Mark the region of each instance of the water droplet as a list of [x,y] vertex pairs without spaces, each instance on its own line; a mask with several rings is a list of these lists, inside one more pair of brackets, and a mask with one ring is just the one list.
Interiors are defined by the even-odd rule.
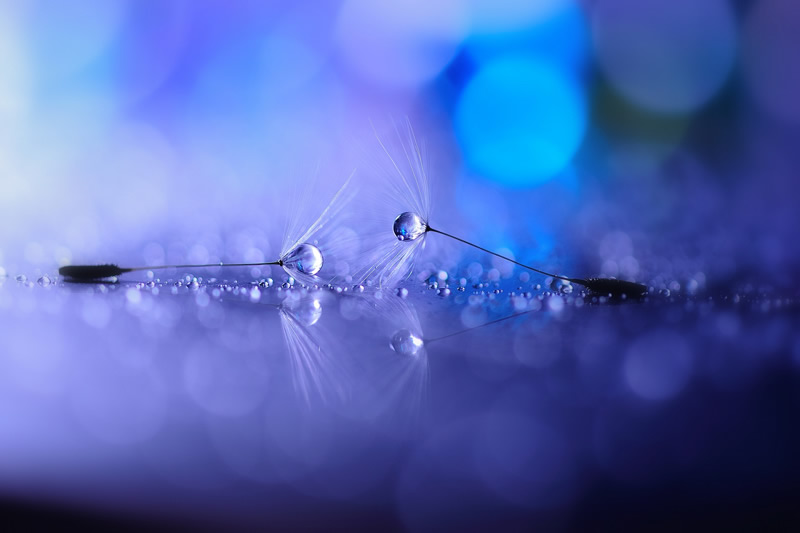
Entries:
[[406,298],[408,294],[408,290],[405,288],[398,288],[396,292],[396,295],[402,298]]
[[421,217],[414,213],[410,212],[404,212],[395,219],[393,226],[394,235],[401,241],[410,241],[415,240],[425,234],[427,230],[427,224],[423,221]]
[[257,288],[259,287],[254,287],[250,290],[249,295],[250,301],[255,303],[256,302],[260,301],[261,297],[261,291]]
[[439,289],[437,293],[440,297],[446,297],[450,295],[451,293],[450,289],[448,288],[441,288],[443,289]]
[[38,279],[38,284],[41,286],[45,287],[50,285],[51,283],[51,279],[46,275],[45,275]]
[[27,276],[22,274],[15,276],[15,280],[18,282],[23,283],[27,281]]
[[320,271],[323,265],[323,256],[320,250],[314,245],[307,243],[302,243],[293,249],[282,258],[282,265],[288,271],[295,271],[309,275],[315,275]]
[[403,329],[396,332],[393,336],[391,340],[390,346],[392,350],[399,354],[409,356],[416,356],[424,344],[423,340],[416,336],[406,329]]

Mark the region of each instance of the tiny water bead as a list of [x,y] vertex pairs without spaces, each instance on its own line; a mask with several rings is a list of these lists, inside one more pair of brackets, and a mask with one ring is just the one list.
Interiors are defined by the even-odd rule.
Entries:
[[393,226],[394,235],[401,241],[413,241],[424,235],[428,228],[427,224],[421,217],[414,213],[410,212],[403,212],[395,220]]
[[401,329],[392,336],[390,346],[392,350],[401,355],[410,356],[416,356],[424,345],[424,341],[406,329]]
[[295,271],[309,275],[315,275],[320,271],[323,265],[323,257],[321,251],[315,246],[309,243],[302,243],[294,248],[282,258],[281,263],[284,268],[288,271]]

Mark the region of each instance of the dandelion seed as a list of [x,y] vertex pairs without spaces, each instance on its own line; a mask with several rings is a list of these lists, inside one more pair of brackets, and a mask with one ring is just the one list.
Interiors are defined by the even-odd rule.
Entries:
[[215,267],[249,267],[273,265],[282,267],[290,276],[299,277],[311,282],[324,266],[324,256],[319,247],[309,241],[323,230],[328,228],[331,220],[340,213],[353,196],[350,186],[352,173],[320,215],[301,235],[295,237],[297,224],[292,225],[290,231],[288,224],[280,257],[274,261],[239,263],[227,263],[185,264],[131,267],[121,267],[115,264],[93,265],[73,265],[61,267],[58,273],[71,281],[87,282],[115,277],[131,272],[140,271],[150,271],[160,269],[206,268]]
[[[409,272],[413,266],[414,257],[428,233],[436,233],[480,250],[484,252],[542,275],[558,279],[565,282],[580,284],[599,294],[610,294],[617,297],[641,297],[647,294],[647,286],[638,283],[610,278],[573,278],[548,272],[520,262],[441,230],[433,228],[430,224],[430,189],[421,151],[411,128],[407,121],[406,125],[407,141],[401,145],[402,158],[394,158],[380,138],[378,140],[394,171],[396,187],[400,189],[399,194],[407,198],[407,203],[414,209],[401,212],[393,221],[393,232],[397,240],[394,248],[376,262],[374,269],[380,270],[380,278],[383,283],[398,280],[398,273]],[[401,166],[406,167],[410,176],[403,172]],[[398,137],[402,137],[399,132],[395,126]]]

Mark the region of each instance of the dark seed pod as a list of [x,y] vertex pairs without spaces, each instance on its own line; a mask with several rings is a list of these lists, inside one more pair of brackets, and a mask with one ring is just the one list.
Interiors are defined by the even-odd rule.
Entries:
[[96,280],[118,276],[131,270],[125,269],[113,264],[107,264],[105,265],[80,265],[64,266],[59,269],[59,274],[71,280],[82,281]]
[[593,292],[600,295],[610,295],[613,297],[640,298],[646,295],[649,288],[645,285],[633,282],[615,279],[605,278],[591,278],[584,280],[572,280],[583,285]]

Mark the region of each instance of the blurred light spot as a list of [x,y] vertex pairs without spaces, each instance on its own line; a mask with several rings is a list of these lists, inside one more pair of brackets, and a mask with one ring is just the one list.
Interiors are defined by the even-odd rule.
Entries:
[[119,30],[127,9],[126,0],[80,0],[67,3],[35,0],[26,4],[25,22],[27,27],[33,64],[37,67],[37,77],[52,80],[74,74],[98,58],[111,45]]
[[471,16],[471,31],[476,32],[506,32],[528,27],[534,24],[551,18],[566,6],[573,5],[573,0],[466,0]]
[[467,84],[458,102],[455,120],[457,133],[468,165],[475,171],[508,185],[523,186],[539,183],[562,171],[568,164],[581,144],[586,127],[586,111],[583,92],[576,81],[550,65],[533,59],[520,56],[503,58],[485,65]]
[[128,103],[136,102],[153,93],[166,81],[175,68],[186,45],[193,12],[188,2],[165,2],[159,6],[158,13],[155,17],[152,8],[147,3],[131,2],[128,7],[125,24],[113,54],[108,54],[106,68],[113,74],[117,92]]
[[635,341],[628,351],[624,363],[624,373],[626,381],[632,390],[642,398],[653,400],[665,400],[678,394],[688,382],[692,369],[692,356],[689,348],[685,341],[675,333],[664,331],[658,331],[641,337]]
[[433,79],[454,57],[468,25],[467,15],[459,0],[441,0],[434,2],[423,0],[408,0],[401,2],[375,2],[371,0],[347,0],[342,7],[337,22],[337,37],[346,61],[360,74],[376,82],[399,86],[415,86]]
[[[513,274],[514,264],[509,261],[492,256],[491,261],[493,268],[497,270],[502,278],[508,278]],[[496,249],[498,254],[514,259],[515,259],[514,253],[509,248],[501,247]]]
[[543,0],[533,1],[505,0],[499,3],[491,0],[469,0],[472,10],[472,35],[465,44],[470,57],[481,63],[512,52],[538,56],[565,66],[579,67],[585,59],[587,46],[587,25],[583,9],[573,0]]
[[674,0],[670,2],[642,2],[638,0],[603,0],[597,3],[592,13],[592,32],[600,66],[611,83],[618,91],[638,105],[658,111],[672,113],[689,112],[703,105],[718,91],[730,73],[735,56],[736,34],[733,15],[727,2],[723,0],[708,0],[701,2],[690,0]]
[[476,327],[486,323],[488,316],[486,309],[482,306],[478,305],[467,305],[462,311],[460,315],[460,320],[464,327],[469,328]]
[[304,85],[318,73],[324,64],[329,46],[327,39],[328,35],[320,20],[309,16],[305,10],[298,9],[292,13],[280,19],[265,37],[262,44],[259,68],[267,90],[273,93],[281,93]]
[[550,310],[554,313],[559,313],[564,310],[565,304],[564,299],[558,295],[554,295],[549,298],[548,302],[548,306]]
[[743,58],[746,80],[757,102],[774,117],[792,121],[800,121],[800,65],[796,52],[800,46],[800,11],[796,2],[789,0],[764,0],[755,4],[753,11],[746,23],[744,33]]
[[632,241],[628,235],[621,231],[614,231],[605,235],[599,244],[598,251],[600,258],[616,260],[633,254],[633,245]]
[[[30,96],[31,75],[29,69],[29,62],[26,57],[26,49],[19,28],[18,17],[14,17],[14,10],[5,6],[0,14],[0,81],[0,117],[14,117],[23,113],[27,106]],[[5,124],[1,124],[0,129],[0,139],[2,136]]]

